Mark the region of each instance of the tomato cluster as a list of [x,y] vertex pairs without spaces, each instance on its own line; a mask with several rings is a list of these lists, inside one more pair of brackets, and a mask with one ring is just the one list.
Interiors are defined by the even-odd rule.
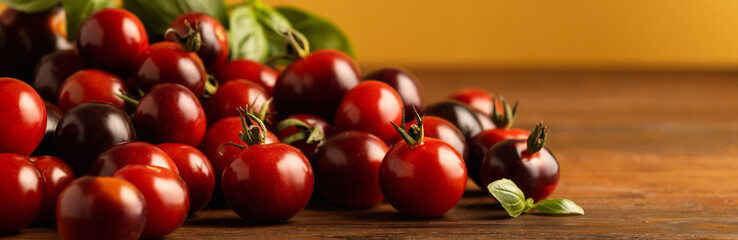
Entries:
[[228,60],[228,44],[222,24],[208,15],[189,12],[175,19],[163,42],[151,43],[140,19],[126,10],[111,8],[94,12],[82,22],[75,47],[47,51],[47,56],[35,58],[35,73],[22,80],[0,77],[0,180],[0,234],[15,233],[35,221],[41,224],[54,224],[65,239],[127,239],[164,237],[179,228],[188,217],[209,204],[224,203],[248,222],[259,224],[282,223],[299,213],[316,193],[336,204],[354,208],[370,208],[385,200],[401,213],[420,218],[439,217],[459,203],[470,177],[481,187],[503,177],[513,179],[527,195],[541,201],[550,194],[558,181],[558,163],[544,144],[547,132],[544,128],[531,132],[510,128],[517,106],[510,108],[505,101],[479,89],[465,89],[450,95],[449,100],[426,106],[420,83],[409,71],[395,68],[380,69],[363,77],[357,63],[347,55],[331,48],[299,53],[285,68],[273,68],[245,59]]

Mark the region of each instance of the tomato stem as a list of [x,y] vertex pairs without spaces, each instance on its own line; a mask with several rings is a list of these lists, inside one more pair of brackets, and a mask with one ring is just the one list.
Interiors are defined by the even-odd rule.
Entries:
[[207,78],[205,85],[205,89],[204,93],[202,97],[206,99],[210,98],[216,92],[219,87],[219,82],[215,79],[213,75],[209,74],[208,73]]
[[538,152],[545,146],[545,142],[547,138],[549,131],[547,127],[543,125],[542,120],[535,128],[529,136],[526,141],[527,145],[527,153],[532,155]]
[[422,143],[423,137],[424,137],[423,118],[417,111],[413,105],[413,109],[417,123],[417,124],[410,126],[409,132],[405,130],[405,110],[406,109],[402,108],[403,114],[401,122],[402,128],[393,122],[390,122],[403,139],[409,146],[414,147]]
[[136,99],[135,96],[131,95],[131,94],[126,92],[121,89],[120,90],[120,94],[115,94],[116,96],[120,98],[126,102],[130,103],[136,106],[139,104],[139,100]]
[[[518,105],[518,101],[516,101],[512,110],[509,105],[504,98],[500,95],[496,96],[498,97],[493,98],[492,106],[492,110],[490,116],[490,118],[496,127],[502,129],[510,129],[514,122],[517,111]],[[499,98],[502,103],[503,107],[503,111],[504,115],[500,115],[497,110],[497,102],[495,100]]]
[[323,131],[319,127],[315,126],[312,127],[303,121],[293,118],[289,118],[280,122],[275,128],[275,132],[280,132],[289,127],[296,127],[299,132],[289,136],[282,139],[282,143],[290,144],[296,141],[304,140],[309,144],[315,144],[322,145],[325,138]]
[[177,43],[179,43],[183,51],[192,52],[197,52],[200,48],[202,44],[202,40],[200,32],[200,26],[199,22],[195,22],[195,28],[186,20],[183,21],[189,32],[184,36],[180,35],[177,31],[172,28],[166,29],[165,36],[169,34],[173,34],[177,40]]

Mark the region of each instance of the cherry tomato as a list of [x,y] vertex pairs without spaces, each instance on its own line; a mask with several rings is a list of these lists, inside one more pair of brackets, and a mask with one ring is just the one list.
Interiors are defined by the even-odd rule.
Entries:
[[43,177],[37,168],[26,157],[12,153],[0,153],[0,193],[2,193],[0,200],[0,234],[16,233],[32,223],[38,214],[42,206],[44,187]]
[[139,56],[135,70],[134,78],[137,85],[146,93],[155,86],[164,83],[174,83],[179,84],[187,88],[191,91],[199,98],[203,95],[207,78],[207,74],[202,62],[195,53],[182,50],[179,45],[169,42],[159,42],[151,46]]
[[380,138],[388,144],[394,144],[399,138],[398,134],[389,122],[398,122],[402,121],[402,101],[399,96],[392,87],[382,82],[369,80],[362,82],[347,92],[341,102],[336,113],[335,124],[336,131],[357,130],[368,132]]
[[85,68],[84,62],[82,58],[79,54],[76,49],[69,49],[67,50],[61,50],[50,53],[42,58],[38,63],[36,67],[32,78],[33,82],[32,86],[37,90],[41,97],[55,104],[58,97],[59,89],[62,84],[68,77],[76,72]]
[[47,101],[44,101],[45,105],[47,120],[46,129],[41,142],[40,143],[31,155],[31,156],[54,155],[54,150],[53,141],[56,128],[59,122],[63,115],[63,112],[59,108]]
[[75,175],[80,176],[85,175],[88,171],[93,162],[99,154],[109,147],[119,143],[135,141],[135,134],[133,126],[128,115],[119,108],[111,104],[107,103],[90,102],[76,106],[66,113],[58,123],[54,138],[54,147],[58,157],[62,159],[70,165],[74,171]]
[[186,184],[176,173],[164,168],[155,166],[135,165],[128,165],[115,172],[112,176],[118,178],[125,180],[133,184],[142,194],[146,203],[146,221],[141,238],[161,238],[173,232],[182,225],[186,218],[190,207],[189,196]]
[[190,196],[190,204],[189,213],[191,214],[203,208],[209,201],[213,193],[215,185],[215,179],[213,167],[207,157],[199,150],[189,145],[174,143],[157,144],[159,148],[170,156],[177,166],[181,177],[187,185]]
[[117,76],[97,69],[85,69],[77,72],[68,77],[61,86],[57,102],[60,109],[65,112],[73,107],[86,102],[104,102],[113,104],[122,109],[126,109],[126,102],[121,98],[116,95],[122,92],[129,92],[123,80]]
[[[319,147],[323,141],[332,135],[332,127],[328,122],[317,116],[305,114],[296,114],[285,119],[279,123],[290,121],[297,120],[305,124],[307,128],[303,127],[299,128],[295,125],[286,127],[276,133],[278,138],[287,143],[301,150],[303,153],[309,160],[312,165],[315,161]],[[319,131],[322,136],[317,139],[311,139],[311,143],[307,142],[313,131]],[[296,134],[300,134],[303,136],[296,141],[289,140]]]
[[[204,108],[207,115],[207,118],[210,124],[214,123],[221,119],[232,116],[238,116],[237,107],[249,108],[249,107],[258,112],[271,96],[265,92],[263,88],[256,83],[244,80],[233,80],[225,83],[219,87],[216,93],[212,95],[204,105]],[[273,106],[269,103],[267,112],[274,114]]]
[[[457,128],[451,123],[444,119],[438,117],[432,116],[425,116],[423,122],[424,136],[441,140],[447,143],[456,149],[459,154],[465,159],[468,154],[468,149],[466,141],[461,131]],[[417,125],[417,121],[414,120],[408,123],[408,127],[413,125]],[[467,166],[468,169],[468,163]]]
[[11,78],[0,78],[0,114],[0,146],[0,153],[16,153],[22,155],[27,156],[33,152],[39,144],[43,138],[47,122],[45,105],[42,99],[32,87],[25,83],[19,80]]
[[134,164],[156,166],[164,168],[179,174],[178,168],[172,159],[163,151],[154,145],[144,142],[126,142],[110,147],[100,154],[94,162],[87,175],[100,176],[109,176],[125,166]]
[[319,156],[314,165],[316,188],[321,195],[333,202],[350,207],[365,208],[374,206],[384,198],[379,187],[378,177],[380,165],[388,149],[387,145],[379,138],[368,133],[357,131],[346,131],[337,134],[327,140],[320,150]]
[[274,101],[277,112],[286,116],[301,113],[317,115],[327,120],[333,120],[340,101],[346,92],[358,84],[361,78],[359,69],[355,62],[347,55],[336,50],[328,49],[321,49],[313,52],[288,66],[278,77],[274,89]]
[[[488,116],[491,114],[492,107],[493,101],[493,95],[486,91],[482,89],[476,88],[464,88],[450,94],[448,98],[459,101],[466,104],[473,110],[483,113],[483,115]],[[498,110],[502,106],[498,105]]]
[[141,21],[133,14],[125,10],[118,8],[106,8],[95,12],[89,15],[82,23],[79,28],[79,34],[77,40],[77,48],[86,61],[86,63],[95,68],[99,68],[122,76],[130,76],[133,72],[137,58],[148,46],[148,36]]
[[513,139],[509,139],[501,142],[495,145],[488,151],[481,164],[481,176],[482,186],[486,186],[495,181],[504,178],[511,179],[523,192],[526,197],[533,198],[535,202],[545,199],[552,193],[557,185],[559,178],[559,165],[554,155],[544,146],[547,133],[547,129],[539,124],[527,140]]
[[30,160],[39,169],[44,181],[44,194],[41,210],[35,222],[43,224],[50,223],[55,221],[55,214],[57,199],[62,190],[66,188],[75,178],[73,171],[66,163],[57,157],[49,156],[42,156],[38,157],[31,157]]
[[135,112],[134,124],[141,140],[156,144],[161,143],[182,143],[194,146],[198,146],[203,138],[207,127],[207,122],[204,110],[203,110],[197,97],[190,91],[181,85],[169,83],[154,86],[140,101]]
[[[415,76],[408,71],[396,68],[384,68],[375,71],[367,75],[364,79],[369,80],[377,80],[386,83],[394,88],[402,99],[404,105],[404,109],[411,109],[414,107],[420,112],[424,112],[424,97],[421,85]],[[412,120],[412,116],[407,116],[411,118]]]
[[[190,29],[199,29],[199,33],[201,40],[201,45],[196,54],[202,59],[204,65],[209,73],[214,73],[225,64],[229,55],[228,40],[226,31],[219,21],[206,14],[197,12],[188,12],[179,16],[171,23],[169,27],[175,30],[181,36],[185,36],[189,33]],[[164,37],[168,41],[178,42],[178,40],[175,34],[169,34]]]
[[108,177],[100,177],[84,176],[75,180],[59,194],[56,211],[57,228],[63,239],[112,239],[131,240],[138,239],[142,234],[146,221],[147,206],[142,193],[130,182],[116,178]]
[[[262,66],[262,64],[258,62],[246,59],[235,59],[225,64],[222,69],[219,70],[216,75],[216,79],[222,84],[232,80],[241,79],[254,82],[262,86],[269,95],[273,95],[273,93],[278,73],[269,66]],[[261,70],[261,76],[259,73]]]
[[436,116],[444,119],[454,124],[464,135],[467,141],[482,131],[482,126],[475,112],[468,107],[467,105],[457,101],[444,101],[426,107],[425,114],[431,116]]
[[477,115],[477,119],[478,119],[481,125],[483,131],[496,128],[494,124],[490,119],[489,115],[483,115],[485,114],[477,111],[474,113]]

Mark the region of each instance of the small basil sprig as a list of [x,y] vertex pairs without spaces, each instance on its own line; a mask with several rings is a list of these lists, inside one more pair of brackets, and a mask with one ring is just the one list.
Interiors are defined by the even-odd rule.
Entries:
[[333,23],[325,19],[297,8],[287,7],[277,7],[276,10],[284,16],[292,24],[293,28],[303,34],[309,42],[311,51],[328,48],[338,50],[343,52],[355,59],[355,55],[353,47],[344,33]]
[[232,59],[243,58],[262,62],[269,57],[269,44],[267,40],[265,29],[258,20],[258,16],[253,6],[248,4],[244,4],[238,6],[233,9],[229,17],[230,29],[228,33],[229,39],[230,54]]
[[[205,13],[216,19],[227,28],[228,26],[226,10],[222,0],[123,0],[123,7],[139,17],[143,24],[146,28],[150,39],[158,40],[163,38],[165,32],[173,20],[183,13],[194,11]],[[73,0],[83,2],[90,0]]]
[[61,0],[62,5],[64,6],[66,19],[67,23],[67,36],[68,40],[72,41],[76,40],[78,33],[80,27],[82,23],[89,15],[98,10],[105,8],[114,6],[112,1],[106,0],[86,0],[82,1],[78,0]]
[[34,13],[44,11],[49,9],[55,6],[60,0],[0,0],[1,2],[5,4],[10,8],[21,12],[28,13]]
[[488,191],[496,198],[511,217],[516,217],[534,208],[538,211],[545,214],[570,214],[583,215],[584,213],[583,209],[572,201],[567,199],[547,199],[534,203],[532,198],[525,198],[523,192],[517,187],[515,183],[508,179],[504,179],[504,178],[491,183],[487,187]]

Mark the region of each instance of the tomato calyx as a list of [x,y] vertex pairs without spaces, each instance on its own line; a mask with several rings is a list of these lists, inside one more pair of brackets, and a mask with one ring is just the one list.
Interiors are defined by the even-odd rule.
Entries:
[[164,36],[171,34],[174,36],[183,51],[190,52],[197,52],[202,45],[202,40],[200,32],[200,27],[199,22],[195,22],[194,28],[187,20],[184,20],[185,25],[188,29],[188,33],[184,36],[179,34],[175,29],[171,28],[167,29]]
[[136,96],[121,89],[119,94],[116,94],[116,96],[122,99],[126,102],[135,105],[133,106],[137,106],[139,104],[140,98]]
[[404,107],[402,110],[401,126],[399,126],[393,122],[390,122],[400,135],[403,139],[411,148],[420,145],[422,142],[424,137],[423,120],[424,115],[422,116],[418,113],[414,106],[413,107],[414,114],[417,124],[412,124],[406,132],[405,111]]
[[219,83],[213,75],[209,74],[208,73],[205,83],[204,92],[202,98],[206,99],[210,98],[212,95],[216,93],[218,88],[219,88]]
[[[512,109],[505,99],[501,95],[497,95],[499,96],[492,99],[492,111],[490,115],[490,118],[496,127],[502,129],[510,129],[514,122],[518,106],[518,100],[515,103]],[[503,107],[503,115],[499,114],[497,110],[497,102],[495,100],[499,98],[502,103]]]
[[325,140],[325,136],[323,132],[320,127],[316,126],[311,127],[308,124],[301,120],[293,118],[289,118],[282,121],[276,125],[275,130],[276,132],[280,132],[285,129],[291,127],[296,127],[298,130],[298,132],[292,135],[286,137],[282,139],[282,143],[289,144],[297,141],[304,140],[309,144],[315,144],[319,146],[323,144]]
[[542,120],[535,128],[534,130],[526,140],[527,148],[526,152],[530,155],[532,155],[540,151],[544,147],[549,131],[547,127],[543,125]]
[[266,139],[267,129],[263,122],[256,116],[245,109],[239,106],[238,110],[242,125],[242,132],[239,133],[239,138],[246,144],[245,146],[240,144],[231,142],[221,145],[219,149],[218,148],[218,153],[222,155],[222,151],[225,146],[230,145],[243,149],[249,146],[264,144]]

